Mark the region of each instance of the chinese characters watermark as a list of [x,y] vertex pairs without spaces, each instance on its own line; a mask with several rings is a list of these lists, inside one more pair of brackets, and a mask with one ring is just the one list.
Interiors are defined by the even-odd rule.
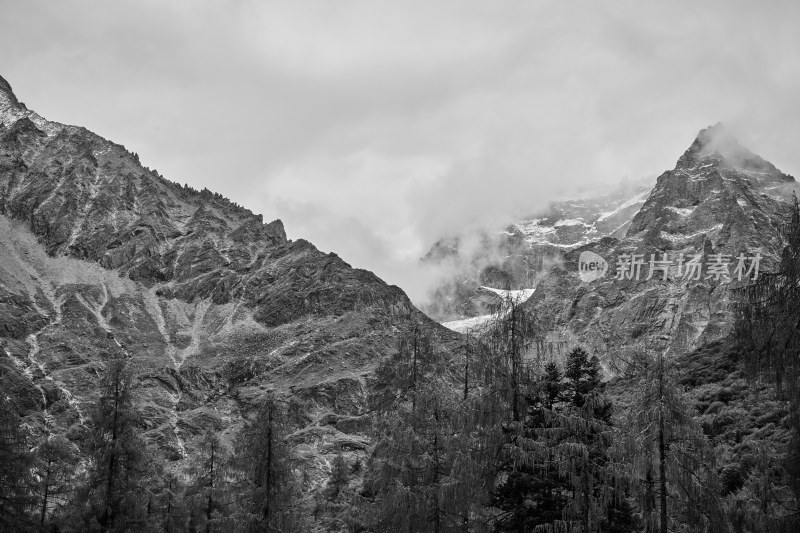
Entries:
[[[707,254],[705,263],[701,254],[668,253],[664,252],[659,255],[650,253],[647,260],[645,254],[621,254],[617,256],[615,280],[636,280],[645,279],[698,281],[703,280],[723,281],[727,282],[734,279],[741,281],[746,279],[757,280],[762,257],[759,251],[749,255],[741,253],[736,256],[719,253]],[[579,258],[579,275],[583,281],[589,282],[604,277],[609,266],[603,258],[592,252],[584,251]]]

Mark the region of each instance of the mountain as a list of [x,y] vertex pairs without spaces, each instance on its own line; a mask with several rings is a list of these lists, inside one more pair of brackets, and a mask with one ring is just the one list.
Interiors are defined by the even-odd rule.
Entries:
[[[538,273],[551,263],[560,260],[562,253],[607,237],[623,237],[634,217],[647,198],[653,186],[651,179],[635,182],[626,182],[607,192],[583,195],[575,198],[552,202],[546,209],[511,223],[501,231],[491,232],[483,230],[474,234],[451,237],[437,241],[422,259],[423,264],[440,267],[444,273],[423,308],[426,313],[442,322],[475,318],[488,312],[480,286],[487,286],[503,290],[523,290],[536,286]],[[456,330],[462,330],[461,325],[472,323],[468,320],[457,324]]]
[[268,391],[274,391],[295,405],[299,427],[292,439],[310,461],[313,480],[327,473],[327,456],[342,450],[364,451],[369,441],[365,428],[366,399],[376,365],[397,350],[397,337],[419,324],[434,331],[441,344],[459,343],[459,337],[434,323],[414,307],[400,288],[388,285],[370,272],[352,267],[334,254],[322,253],[306,240],[288,240],[280,220],[270,222],[208,190],[198,191],[173,183],[141,164],[136,154],[83,128],[47,121],[21,104],[6,81],[0,77],[0,382],[32,432],[64,434],[83,451],[88,411],[98,394],[98,380],[108,359],[126,357],[138,370],[137,400],[144,417],[143,435],[178,471],[186,467],[203,432],[210,429],[230,437]]
[[[729,289],[740,283],[736,275],[732,281],[710,278],[704,269],[699,280],[677,276],[681,252],[685,262],[700,253],[705,266],[717,254],[722,254],[731,275],[743,253],[748,270],[755,253],[760,254],[760,271],[768,271],[783,247],[778,226],[785,216],[795,180],[743,146],[720,124],[702,130],[670,171],[664,172],[653,186],[643,182],[597,197],[553,203],[546,212],[508,226],[504,231],[481,234],[467,247],[463,236],[438,242],[422,261],[445,266],[446,274],[425,310],[457,332],[478,326],[491,310],[486,304],[487,289],[513,289],[531,296],[527,303],[548,325],[548,341],[550,348],[582,344],[600,355],[645,345],[686,352],[726,336],[731,324]],[[579,258],[583,252],[593,252],[607,261],[607,276],[587,282],[579,277]],[[637,254],[642,262],[640,279],[615,279],[619,257]],[[667,253],[670,280],[663,280],[663,270],[648,280],[650,255],[659,262]]]
[[[673,169],[662,174],[622,238],[608,237],[564,253],[562,262],[542,275],[533,295],[525,304],[549,320],[549,341],[558,344],[582,343],[601,355],[640,349],[664,349],[671,353],[687,352],[727,336],[731,327],[730,290],[756,276],[755,269],[748,274],[758,254],[760,272],[770,271],[784,246],[778,227],[787,217],[791,190],[797,185],[794,179],[740,145],[720,124],[701,131]],[[608,262],[608,275],[586,282],[579,277],[580,255],[585,252],[597,254]],[[629,267],[623,267],[625,274],[618,276],[620,260],[630,261],[634,253],[643,261],[638,280]],[[685,266],[694,256],[701,265],[699,274]],[[736,269],[741,258],[745,269],[741,281]],[[659,269],[648,279],[651,258]],[[711,264],[722,265],[717,275]]]

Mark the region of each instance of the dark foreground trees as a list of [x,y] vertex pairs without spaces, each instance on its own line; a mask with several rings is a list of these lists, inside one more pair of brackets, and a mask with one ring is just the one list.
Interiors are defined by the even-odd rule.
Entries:
[[22,422],[12,405],[11,398],[6,395],[4,391],[0,391],[0,531],[27,531],[31,529],[33,522],[27,511],[34,501],[30,489],[33,483],[31,471],[32,457],[29,451],[29,439],[23,427]]
[[130,529],[133,524],[146,522],[146,502],[142,500],[146,491],[146,473],[150,456],[140,434],[139,414],[134,403],[134,372],[126,359],[116,359],[107,364],[98,400],[92,412],[90,424],[92,435],[89,445],[91,458],[86,486],[80,492],[77,500],[86,502],[84,521],[87,528],[114,531],[124,531]]
[[[416,353],[405,348],[414,345],[413,338],[402,341],[396,356],[378,374],[386,379],[399,375],[404,386],[378,385],[376,446],[369,461],[362,501],[362,526],[374,531],[635,531],[639,524],[626,483],[625,472],[611,448],[617,433],[611,421],[612,405],[603,393],[599,363],[582,349],[573,350],[565,360],[566,371],[555,361],[543,361],[530,355],[538,340],[536,326],[526,310],[512,307],[489,332],[489,342],[470,344],[462,361],[432,349]],[[399,369],[415,369],[411,379]],[[421,341],[417,346],[435,346],[431,341]]]
[[291,426],[287,403],[271,393],[262,400],[253,418],[246,423],[235,444],[230,464],[235,480],[231,488],[235,506],[232,513],[232,522],[240,527],[246,526],[248,531],[259,532],[281,531],[288,532],[305,530],[305,522],[300,503],[301,493],[300,486],[301,466],[288,439]]
[[[794,431],[793,439],[787,448],[785,467],[795,502],[800,501],[800,207],[795,196],[787,223],[783,227],[783,236],[786,244],[776,271],[769,273],[762,273],[757,281],[736,291],[737,295],[735,336],[750,378],[764,377],[774,385],[780,396],[787,402],[789,409],[789,419]],[[800,510],[786,507],[784,516],[769,520],[760,527],[786,531],[800,531]]]
[[717,479],[715,460],[710,446],[700,427],[692,418],[692,410],[681,387],[675,378],[673,364],[662,355],[639,357],[636,367],[628,370],[632,374],[629,386],[633,394],[632,403],[624,419],[624,429],[621,441],[621,458],[629,465],[646,531],[666,533],[685,523],[689,531],[718,532],[729,531],[720,496],[720,487]]

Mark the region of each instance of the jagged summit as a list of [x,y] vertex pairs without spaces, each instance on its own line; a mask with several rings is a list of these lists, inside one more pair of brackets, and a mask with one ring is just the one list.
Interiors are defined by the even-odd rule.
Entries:
[[700,131],[693,143],[679,159],[674,169],[664,172],[658,179],[655,187],[633,220],[626,236],[631,247],[642,241],[662,249],[668,248],[677,249],[697,245],[697,240],[710,242],[729,250],[763,246],[765,238],[771,238],[770,248],[778,245],[771,223],[778,215],[777,207],[796,183],[794,179],[739,143],[729,130],[720,123]]
[[21,102],[17,98],[13,92],[10,85],[7,80],[0,76],[0,126],[5,127],[9,127],[22,119],[29,119],[37,128],[48,136],[54,136],[66,128],[63,124],[48,121],[36,113],[30,110]]
[[[726,337],[732,323],[729,303],[731,287],[744,282],[732,275],[740,254],[750,257],[759,254],[761,272],[768,271],[783,247],[780,226],[787,215],[791,192],[796,186],[795,180],[743,146],[723,124],[701,130],[674,168],[661,174],[624,235],[616,239],[599,240],[565,254],[565,269],[555,271],[538,286],[531,303],[539,311],[556,317],[552,335],[562,341],[585,343],[599,353],[647,345],[675,353],[681,353]],[[578,275],[578,257],[582,251],[591,251],[606,259],[610,274],[590,283],[582,283]],[[705,265],[715,257],[730,264],[728,277],[709,277],[707,269],[698,276],[689,276],[678,266],[681,258],[695,257]],[[639,257],[642,262],[641,276],[620,278],[615,275],[621,257]],[[651,258],[667,261],[669,270],[666,280],[662,271],[648,278]],[[565,312],[564,301],[574,302]]]
[[701,163],[709,163],[713,166],[720,166],[747,171],[758,171],[766,173],[779,173],[776,167],[748,149],[740,143],[731,130],[721,122],[701,130],[685,153],[679,158],[676,168],[690,168]]
[[15,102],[17,101],[12,89],[11,86],[6,79],[0,76],[0,93],[3,93],[7,97]]

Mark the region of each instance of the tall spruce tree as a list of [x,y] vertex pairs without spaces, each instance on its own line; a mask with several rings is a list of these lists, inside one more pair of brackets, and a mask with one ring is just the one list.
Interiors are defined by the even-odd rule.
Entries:
[[235,454],[231,462],[237,479],[235,498],[238,506],[234,516],[248,525],[250,531],[303,531],[306,525],[301,515],[299,503],[301,495],[297,472],[302,467],[287,438],[290,431],[290,418],[286,402],[270,393],[262,401],[252,419],[247,422],[238,436],[234,446]]
[[672,521],[689,525],[691,531],[727,532],[727,524],[720,499],[713,454],[704,435],[691,416],[691,410],[679,385],[674,378],[671,362],[661,355],[639,358],[640,367],[632,370],[636,376],[632,385],[635,391],[634,399],[625,419],[626,438],[622,449],[622,459],[631,465],[633,474],[639,481],[640,505],[647,532],[668,533]]
[[86,495],[79,495],[79,499],[89,502],[88,520],[95,519],[104,530],[121,531],[127,529],[129,524],[143,520],[146,502],[142,500],[143,491],[141,485],[146,475],[148,455],[146,445],[139,435],[139,414],[134,403],[134,372],[125,359],[115,359],[107,363],[99,397],[92,411],[90,425],[92,432],[90,447],[92,459]]

